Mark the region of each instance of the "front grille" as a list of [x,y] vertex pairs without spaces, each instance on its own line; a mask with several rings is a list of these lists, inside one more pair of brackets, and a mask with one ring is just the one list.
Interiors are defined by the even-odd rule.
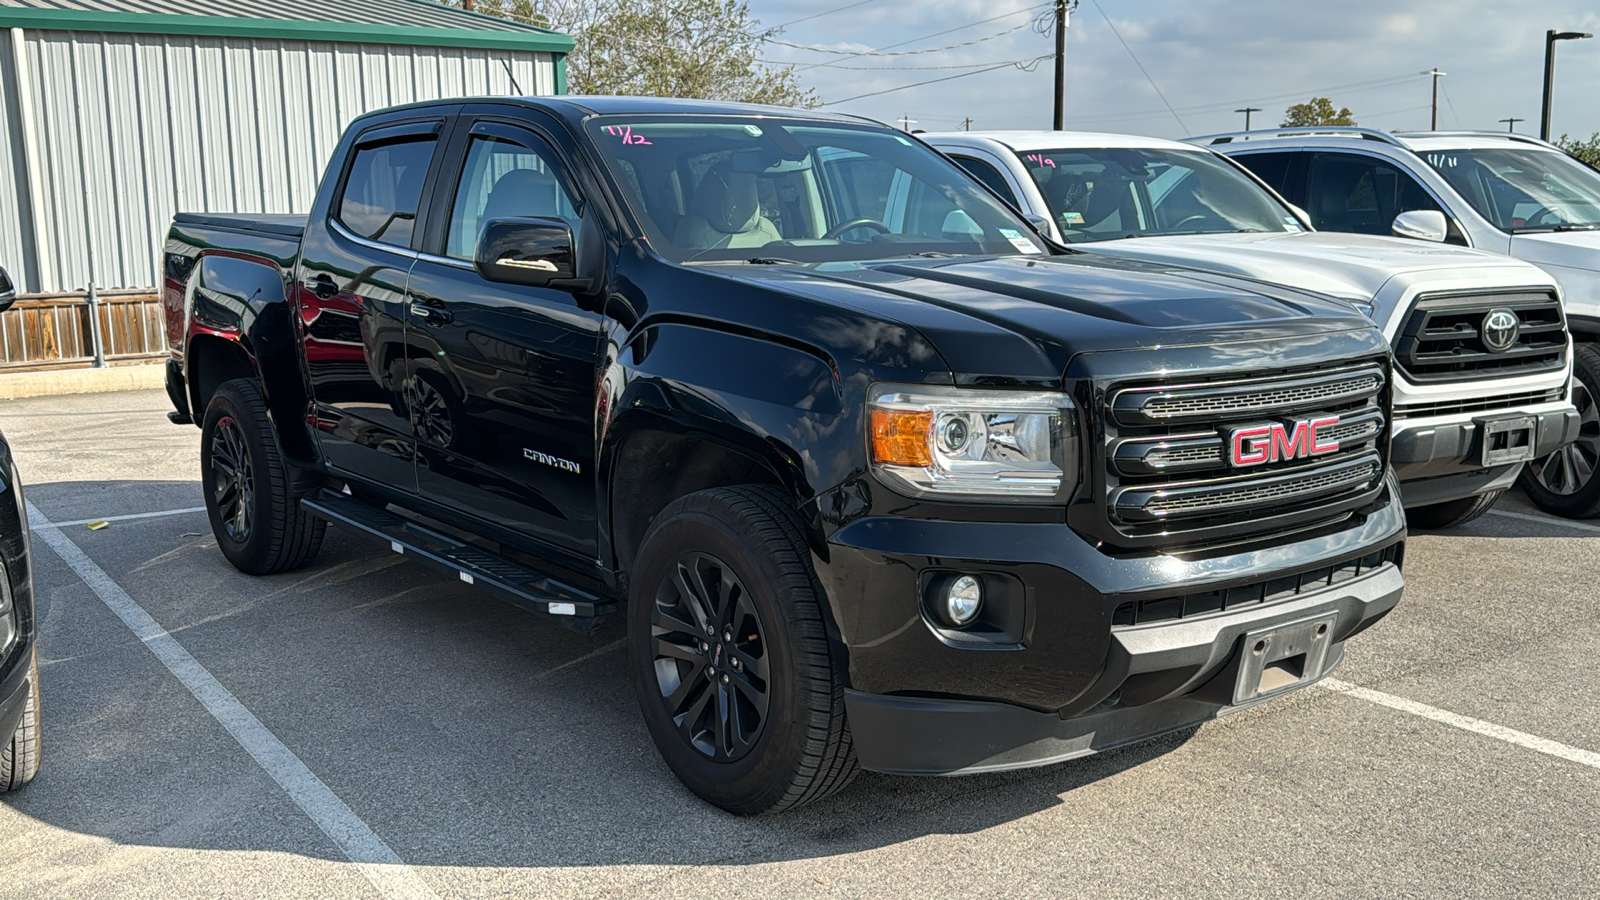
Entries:
[[[1431,295],[1418,298],[1395,345],[1396,361],[1405,375],[1414,382],[1443,382],[1493,378],[1561,369],[1566,363],[1567,332],[1559,298],[1546,292],[1526,292],[1510,294]],[[1499,350],[1486,343],[1483,332],[1487,317],[1495,310],[1510,310],[1519,322],[1516,338],[1507,349]]]
[[1177,596],[1125,602],[1117,607],[1113,615],[1113,628],[1122,628],[1197,617],[1288,600],[1300,595],[1369,575],[1385,565],[1399,565],[1403,546],[1399,543],[1343,563],[1236,587]]
[[1449,401],[1396,405],[1394,412],[1395,419],[1435,416],[1523,408],[1527,406],[1560,401],[1565,398],[1565,388],[1558,387],[1540,391],[1532,391],[1488,397]]
[[[1178,383],[1128,384],[1109,390],[1105,431],[1105,506],[1115,545],[1129,547],[1181,547],[1234,542],[1314,520],[1325,522],[1350,512],[1380,489],[1387,464],[1387,422],[1383,411],[1388,377],[1384,361],[1374,361],[1325,370],[1294,370],[1246,378],[1191,378]],[[1304,452],[1309,440],[1263,464],[1235,468],[1228,459],[1230,434],[1237,428],[1279,424],[1287,436],[1294,436],[1296,422],[1335,417],[1340,421],[1317,431],[1317,439],[1338,449],[1312,456]]]

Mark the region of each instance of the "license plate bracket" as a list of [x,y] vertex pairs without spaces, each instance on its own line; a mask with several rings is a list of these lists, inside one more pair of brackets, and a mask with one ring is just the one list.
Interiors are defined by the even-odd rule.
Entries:
[[1535,451],[1537,422],[1536,417],[1531,415],[1521,415],[1475,419],[1480,436],[1479,464],[1487,467],[1531,460]]
[[1236,705],[1287,692],[1318,680],[1324,672],[1338,615],[1332,612],[1250,632],[1242,638],[1241,655],[1233,700]]

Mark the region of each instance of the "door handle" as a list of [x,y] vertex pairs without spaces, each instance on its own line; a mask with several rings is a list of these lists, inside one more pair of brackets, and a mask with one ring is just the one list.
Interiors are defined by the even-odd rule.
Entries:
[[306,282],[306,286],[318,299],[327,300],[333,298],[339,291],[337,284],[327,274],[321,274]]
[[411,314],[423,323],[439,325],[448,324],[453,321],[453,315],[444,309],[428,305],[419,301],[412,301],[408,307]]

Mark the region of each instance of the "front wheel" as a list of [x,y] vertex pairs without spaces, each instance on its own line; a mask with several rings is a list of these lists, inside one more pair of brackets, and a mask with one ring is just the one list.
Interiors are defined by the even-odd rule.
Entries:
[[1545,512],[1569,518],[1592,518],[1600,515],[1600,477],[1595,476],[1600,467],[1600,410],[1595,399],[1600,397],[1600,350],[1593,346],[1580,346],[1575,353],[1572,399],[1580,417],[1580,428],[1577,440],[1540,459],[1528,462],[1519,478],[1518,485],[1535,505]]
[[220,551],[239,570],[252,575],[272,574],[306,566],[315,556],[325,535],[326,523],[307,514],[299,504],[300,494],[279,446],[260,389],[249,379],[233,379],[220,385],[207,409],[203,423],[201,460],[207,511]]
[[776,812],[819,799],[845,786],[858,770],[844,713],[842,684],[833,666],[823,622],[823,596],[794,514],[781,493],[767,487],[747,486],[702,491],[673,502],[658,516],[645,537],[632,575],[628,630],[636,693],[650,734],[670,769],[689,789],[712,804],[742,816]]
[[35,653],[30,665],[29,683],[30,687],[22,718],[15,732],[4,744],[0,744],[0,793],[14,790],[26,784],[34,778],[39,767],[42,745],[39,717],[40,713],[41,692],[39,684],[37,657]]
[[1478,495],[1406,510],[1407,522],[1414,527],[1432,530],[1441,530],[1463,525],[1480,517],[1490,509],[1505,491],[1495,490]]

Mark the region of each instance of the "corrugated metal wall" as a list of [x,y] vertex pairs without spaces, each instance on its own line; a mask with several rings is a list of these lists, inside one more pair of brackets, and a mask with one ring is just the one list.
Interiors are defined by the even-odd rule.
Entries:
[[22,180],[21,123],[11,41],[0,42],[0,80],[5,82],[0,151],[0,259],[31,292],[83,291],[92,279],[98,288],[155,286],[155,256],[174,211],[291,213],[308,210],[325,164],[347,123],[362,112],[421,99],[513,94],[511,75],[522,93],[553,93],[554,71],[551,54],[362,44],[317,43],[40,31],[25,31],[24,78],[31,82],[33,122],[39,151],[40,221],[28,228],[26,183]]

